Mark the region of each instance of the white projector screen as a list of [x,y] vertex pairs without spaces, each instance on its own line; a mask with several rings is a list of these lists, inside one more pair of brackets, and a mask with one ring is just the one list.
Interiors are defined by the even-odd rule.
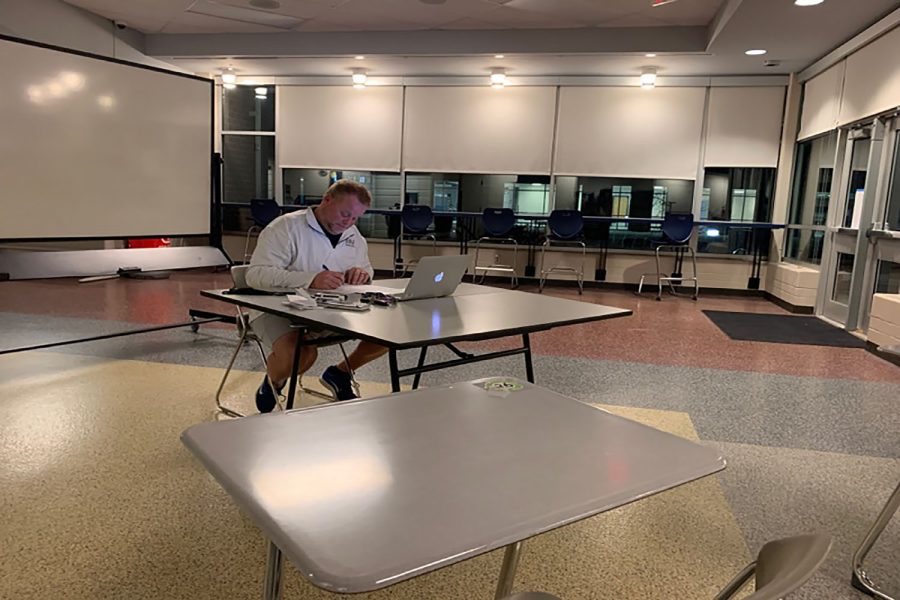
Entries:
[[185,76],[0,38],[0,216],[0,239],[57,239],[200,235],[210,234],[211,196],[212,109],[213,86],[211,80]]

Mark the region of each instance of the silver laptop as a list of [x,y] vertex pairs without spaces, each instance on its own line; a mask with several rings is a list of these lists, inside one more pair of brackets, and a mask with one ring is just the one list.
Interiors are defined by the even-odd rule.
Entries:
[[440,297],[451,295],[458,286],[467,269],[471,264],[471,257],[467,255],[452,255],[450,256],[431,256],[421,258],[417,265],[409,282],[404,291],[393,296],[399,301]]

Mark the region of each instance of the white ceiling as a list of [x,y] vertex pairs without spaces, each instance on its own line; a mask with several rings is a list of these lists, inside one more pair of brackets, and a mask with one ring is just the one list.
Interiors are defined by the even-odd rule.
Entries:
[[263,19],[267,13],[294,17],[302,21],[291,29],[297,31],[397,31],[451,29],[507,29],[707,25],[725,0],[683,0],[653,9],[649,0],[446,0],[440,4],[411,0],[278,0],[279,8],[271,10],[254,8],[249,0],[89,0],[65,0],[71,4],[111,19],[121,20],[144,33],[231,33],[284,31],[280,28],[198,14],[190,11],[205,11],[216,7],[238,7],[247,11],[240,17],[251,21],[255,12]]
[[[365,68],[371,76],[483,76],[493,67],[504,66],[510,76],[633,76],[646,66],[657,66],[660,76],[767,75],[800,71],[887,14],[900,9],[900,0],[828,0],[816,7],[800,8],[790,0],[682,0],[653,9],[649,0],[446,0],[441,5],[419,0],[278,0],[280,7],[268,11],[255,8],[246,0],[65,0],[71,4],[110,19],[122,21],[145,34],[147,54],[198,74],[214,74],[231,65],[240,76],[344,76],[354,68]],[[259,15],[293,17],[291,29],[251,23]],[[744,56],[744,49],[762,47],[769,53],[761,57]],[[215,17],[194,12],[226,11],[232,18]],[[354,54],[366,54],[363,62],[352,59]],[[643,56],[646,52],[657,52],[655,59]],[[777,61],[777,66],[765,66],[767,60]],[[494,59],[494,53],[504,53],[504,59]]]

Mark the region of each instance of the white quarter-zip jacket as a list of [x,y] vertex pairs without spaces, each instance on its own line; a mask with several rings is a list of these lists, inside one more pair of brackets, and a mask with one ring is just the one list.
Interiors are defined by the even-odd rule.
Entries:
[[277,218],[262,230],[246,273],[246,280],[249,286],[261,290],[274,291],[301,288],[307,288],[317,274],[324,270],[344,272],[353,267],[358,267],[366,271],[371,279],[375,274],[368,258],[367,243],[356,227],[352,226],[343,232],[337,246],[333,247],[311,209],[284,214]]

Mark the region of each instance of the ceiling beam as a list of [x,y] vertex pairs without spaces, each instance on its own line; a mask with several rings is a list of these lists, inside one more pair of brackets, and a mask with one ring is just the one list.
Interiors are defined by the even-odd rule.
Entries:
[[202,34],[147,34],[145,40],[147,55],[158,57],[196,57],[219,56],[270,57],[274,56],[307,57],[360,54],[371,55],[469,55],[502,53],[517,54],[640,53],[649,52],[672,53],[704,53],[707,43],[707,27],[672,26],[666,27],[593,28],[566,29],[449,31],[441,30],[392,32],[313,32]]

